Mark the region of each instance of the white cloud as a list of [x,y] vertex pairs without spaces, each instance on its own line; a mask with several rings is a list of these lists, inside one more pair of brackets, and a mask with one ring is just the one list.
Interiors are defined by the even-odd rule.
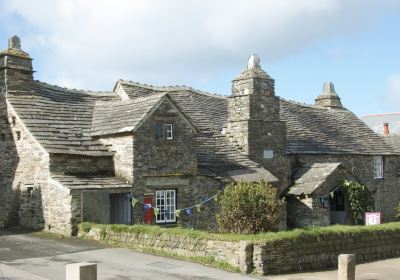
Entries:
[[392,74],[388,79],[388,93],[389,91],[388,97],[388,101],[392,103],[398,104],[397,107],[398,108],[400,104],[400,74]]
[[272,0],[130,0],[0,0],[0,22],[9,33],[20,32],[26,50],[39,56],[35,62],[41,66],[37,78],[54,83],[67,83],[67,86],[110,89],[117,78],[123,78],[161,84],[187,83],[191,85],[214,83],[215,78],[228,71],[234,64],[238,73],[245,64],[245,60],[250,53],[256,52],[260,54],[265,65],[284,58],[322,40],[328,40],[337,35],[348,34],[365,28],[383,12],[398,4],[393,0],[370,1],[364,0],[282,0],[278,1]]

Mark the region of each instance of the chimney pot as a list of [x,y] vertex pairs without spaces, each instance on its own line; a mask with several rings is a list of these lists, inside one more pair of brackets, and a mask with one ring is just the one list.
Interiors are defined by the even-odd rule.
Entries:
[[384,136],[388,136],[389,134],[389,123],[384,123]]

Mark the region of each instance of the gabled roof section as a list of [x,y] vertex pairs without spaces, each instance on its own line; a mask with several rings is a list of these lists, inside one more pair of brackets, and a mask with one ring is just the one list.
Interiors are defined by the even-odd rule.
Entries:
[[96,100],[119,100],[119,97],[113,92],[93,92],[68,89],[50,85],[35,80],[32,92],[7,92],[6,98],[19,117],[32,134],[46,150],[50,153],[78,154],[92,156],[99,156],[112,155],[105,146],[98,141],[91,138],[90,133],[93,111]]
[[297,170],[293,176],[294,185],[290,189],[288,193],[289,194],[298,196],[303,194],[308,195],[312,194],[315,190],[319,188],[326,180],[341,164],[339,163],[313,163],[315,164],[308,165],[301,167]]
[[388,143],[380,136],[370,129],[367,125],[351,112],[346,109],[339,110],[322,108],[317,106],[302,104],[282,99],[280,101],[280,111],[281,119],[286,121],[287,129],[287,152],[291,154],[349,154],[372,155],[385,155],[398,154],[389,143]]
[[167,87],[156,87],[125,81],[119,81],[119,84],[125,93],[132,99],[142,96],[146,96],[155,95],[161,92],[166,92],[174,101],[177,106],[192,122],[197,127],[199,132],[196,137],[196,151],[200,174],[205,176],[216,177],[232,181],[247,180],[256,181],[261,178],[269,182],[276,182],[277,178],[271,173],[241,153],[221,132],[227,121],[227,97],[207,93],[183,86]]
[[165,102],[168,102],[170,106],[174,108],[179,115],[183,118],[194,131],[198,131],[191,122],[177,107],[169,95],[165,93],[158,93],[127,100],[102,102],[104,101],[96,102],[93,117],[91,133],[92,136],[97,136],[115,134],[129,132],[134,132],[156,111],[159,106]]

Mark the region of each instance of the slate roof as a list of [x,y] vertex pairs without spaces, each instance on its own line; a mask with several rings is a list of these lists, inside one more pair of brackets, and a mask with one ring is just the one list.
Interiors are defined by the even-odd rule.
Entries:
[[108,152],[106,147],[90,136],[90,132],[94,107],[97,100],[119,100],[119,98],[114,92],[89,92],[67,89],[49,85],[36,81],[34,83],[33,92],[7,92],[7,99],[32,134],[43,146],[49,153],[62,153],[92,155],[92,156],[103,155],[113,155]]
[[[340,109],[334,110],[312,105],[298,103],[280,98],[280,112],[281,120],[286,121],[287,129],[287,153],[292,154],[353,154],[382,155],[397,154],[392,146],[374,132],[354,114],[346,109]],[[205,93],[185,86],[165,87],[155,87],[122,80],[118,81],[128,96],[133,99],[137,97],[144,96],[158,92],[167,92],[176,103],[179,108],[190,118],[196,127],[201,129],[206,136],[209,146],[215,147],[219,150],[218,146],[224,147],[227,143],[226,138],[220,139],[220,132],[226,125],[228,116],[227,109],[227,97]]]
[[316,106],[297,103],[292,101],[281,99],[280,104],[280,109],[281,119],[286,121],[287,129],[287,152],[291,154],[303,153],[308,154],[354,154],[377,155],[388,155],[398,153],[384,139],[375,133],[363,122],[355,115],[346,109],[328,109]]
[[340,163],[315,163],[315,164],[303,166],[297,169],[293,176],[294,185],[289,189],[288,194],[299,196],[303,194],[308,195],[312,194],[316,189],[322,185],[325,181],[340,165]]
[[168,87],[156,87],[125,81],[119,81],[126,94],[132,99],[140,98],[161,92],[166,93],[172,98],[177,106],[190,120],[200,132],[196,136],[197,145],[196,149],[200,174],[208,176],[226,178],[232,179],[236,181],[243,180],[257,180],[263,178],[270,182],[276,182],[278,179],[268,171],[264,169],[258,164],[250,160],[239,151],[237,147],[228,140],[226,136],[221,133],[221,129],[225,126],[227,119],[227,101],[225,96],[219,96],[195,90],[191,88],[182,86]]
[[[227,97],[205,93],[185,86],[163,87],[155,87],[121,80],[117,81],[124,93],[132,100],[122,100],[116,92],[92,92],[73,90],[52,86],[36,81],[32,92],[7,92],[7,99],[36,139],[51,153],[64,153],[94,155],[112,155],[104,145],[91,136],[128,130],[133,130],[166,95],[171,99],[178,109],[199,131],[196,148],[200,172],[215,176],[237,178],[246,174],[250,176],[267,176],[272,182],[277,178],[241,153],[238,146],[221,133],[226,125],[228,116],[227,107]],[[287,122],[287,154],[374,154],[385,155],[398,153],[394,148],[373,131],[347,109],[333,110],[311,105],[307,105],[280,99],[281,119]]]
[[110,134],[133,131],[149,113],[154,108],[161,103],[165,96],[164,92],[156,94],[134,99],[135,100],[111,101],[97,101],[94,109],[91,134],[93,136]]
[[133,186],[125,182],[114,177],[106,176],[76,176],[60,174],[52,174],[51,177],[60,183],[64,186],[69,189],[101,189],[124,188],[129,188]]

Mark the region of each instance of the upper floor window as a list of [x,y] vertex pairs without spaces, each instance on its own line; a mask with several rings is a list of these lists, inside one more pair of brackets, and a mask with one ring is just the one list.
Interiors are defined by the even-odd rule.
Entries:
[[374,178],[377,179],[382,179],[384,176],[384,171],[383,173],[384,167],[384,165],[383,156],[375,156],[374,159]]
[[173,140],[174,137],[173,132],[173,124],[169,123],[165,124],[166,135],[166,139],[169,140]]
[[169,140],[173,140],[174,138],[174,134],[173,125],[172,123],[168,123],[156,122],[155,125],[155,135],[156,139],[161,140],[165,140],[163,139]]

